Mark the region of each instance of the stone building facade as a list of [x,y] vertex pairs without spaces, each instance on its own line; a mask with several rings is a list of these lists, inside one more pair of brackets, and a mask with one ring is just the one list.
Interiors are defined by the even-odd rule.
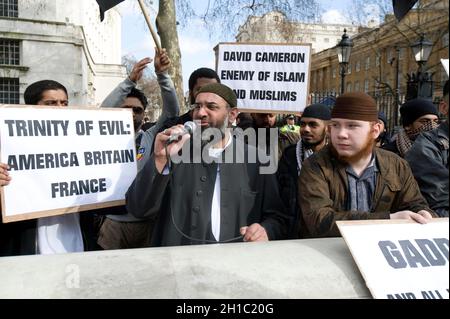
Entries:
[[359,28],[352,25],[328,24],[320,24],[293,22],[289,21],[283,13],[277,11],[273,11],[261,16],[250,16],[244,24],[240,26],[236,38],[236,42],[252,42],[275,43],[310,43],[312,46],[312,53],[319,52],[336,45],[341,38],[342,33],[346,28],[349,35],[354,35],[358,33]]
[[[389,94],[395,95],[397,88],[399,96],[405,96],[408,75],[418,71],[418,65],[414,58],[411,45],[420,39],[420,34],[424,34],[426,39],[430,40],[433,44],[432,52],[425,66],[426,71],[433,75],[434,87],[434,96],[438,99],[442,94],[442,86],[448,77],[439,59],[448,59],[449,31],[448,0],[440,1],[424,1],[423,7],[411,11],[402,21],[398,22],[393,15],[387,15],[384,21],[379,27],[359,33],[352,37],[353,45],[347,73],[345,77],[345,92],[362,91],[378,96]],[[336,46],[313,55],[312,59],[311,82],[311,92],[324,92],[339,93],[341,80],[337,55]]]
[[36,81],[46,79],[53,79],[63,84],[69,90],[69,98],[71,105],[98,105],[111,90],[126,77],[126,70],[121,64],[121,17],[118,11],[114,8],[108,11],[103,22],[99,21],[99,10],[96,1],[88,0],[67,1],[61,0],[0,0],[0,103],[16,104],[23,103],[23,92],[28,85]]

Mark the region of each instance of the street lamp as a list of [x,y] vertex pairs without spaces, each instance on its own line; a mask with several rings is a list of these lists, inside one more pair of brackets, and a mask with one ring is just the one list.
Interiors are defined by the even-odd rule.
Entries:
[[341,40],[337,46],[338,61],[339,63],[340,68],[341,84],[341,94],[345,93],[344,92],[345,78],[352,48],[353,47],[353,43],[352,41],[347,34],[347,30],[345,29],[344,28],[344,33]]
[[411,45],[414,55],[416,61],[419,65],[419,72],[421,72],[424,64],[427,62],[432,50],[433,44],[424,37],[426,36],[422,33],[419,40],[413,44]]
[[419,97],[428,99],[432,99],[432,95],[433,87],[432,78],[430,73],[426,72],[424,67],[432,51],[433,43],[425,39],[425,35],[421,34],[419,40],[411,45],[415,60],[419,66],[418,70],[416,74],[408,74],[407,100]]

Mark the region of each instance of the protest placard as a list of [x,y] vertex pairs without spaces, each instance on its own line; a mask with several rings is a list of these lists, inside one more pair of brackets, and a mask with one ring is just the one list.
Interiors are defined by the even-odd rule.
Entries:
[[368,287],[374,298],[387,299],[449,299],[449,218],[436,218],[426,224],[421,224],[411,221],[395,221],[391,220],[375,221],[340,221],[336,222],[365,280]]
[[136,155],[132,114],[129,109],[62,108],[2,106],[0,110],[0,162],[8,164],[10,168],[9,173],[12,179],[9,185],[1,188],[2,210],[3,222],[9,222],[82,211],[89,209],[116,206],[124,203],[124,195],[136,174]]
[[241,43],[221,43],[216,47],[217,65],[217,71],[222,83],[232,88],[236,93],[238,100],[238,109],[248,111],[262,111],[270,113],[301,113],[307,105],[309,90],[311,44],[263,44]]

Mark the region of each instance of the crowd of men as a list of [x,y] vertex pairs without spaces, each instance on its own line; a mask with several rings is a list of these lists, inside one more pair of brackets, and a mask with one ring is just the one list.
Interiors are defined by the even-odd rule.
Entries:
[[[448,109],[448,80],[439,109],[430,101],[419,99],[407,101],[400,108],[402,129],[392,138],[386,130],[386,116],[378,111],[375,100],[365,93],[357,92],[341,94],[332,108],[322,104],[310,104],[298,119],[293,115],[288,115],[284,126],[277,128],[275,114],[238,112],[238,99],[232,89],[222,84],[216,72],[207,68],[198,69],[190,76],[189,85],[191,109],[181,116],[174,86],[168,74],[170,60],[164,49],[156,52],[154,63],[163,102],[163,112],[155,124],[144,127],[144,114],[149,101],[136,86],[151,59],[146,58],[136,63],[130,75],[110,93],[100,106],[131,108],[133,113],[138,172],[126,195],[126,205],[122,206],[11,223],[0,223],[0,256],[64,253],[103,249],[117,249],[215,243],[246,242],[336,236],[341,236],[335,221],[370,219],[407,219],[422,223],[438,217],[448,217],[448,164],[449,142]],[[25,104],[65,107],[69,105],[67,89],[59,83],[51,80],[44,80],[29,85],[24,94]],[[0,163],[0,188],[14,182],[5,163]],[[276,156],[277,168],[273,171],[267,170],[268,163],[263,156],[254,156],[262,153]],[[184,134],[183,124],[192,120],[198,124],[197,134]],[[439,124],[439,112],[446,118]]]

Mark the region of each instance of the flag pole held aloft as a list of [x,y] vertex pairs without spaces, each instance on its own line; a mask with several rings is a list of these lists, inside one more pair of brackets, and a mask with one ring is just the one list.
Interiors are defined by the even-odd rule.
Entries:
[[[151,33],[153,39],[158,51],[161,50],[161,46],[158,35],[157,34],[152,26],[149,15],[146,9],[142,0],[138,0],[141,9],[146,21]],[[124,1],[125,0],[96,0],[99,6],[100,12],[100,20],[103,21],[104,19],[104,13],[115,6]]]
[[161,49],[161,44],[160,44],[158,36],[153,28],[151,23],[150,18],[145,7],[143,3],[143,0],[138,0],[140,6],[143,14],[144,16],[151,33],[153,39],[156,46],[159,52]]

